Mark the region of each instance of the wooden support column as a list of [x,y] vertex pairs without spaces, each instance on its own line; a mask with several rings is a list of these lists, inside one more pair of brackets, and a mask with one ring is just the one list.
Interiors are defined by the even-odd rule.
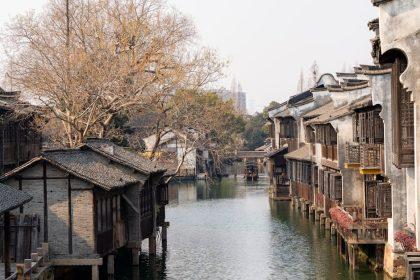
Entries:
[[47,185],[47,178],[46,163],[47,162],[43,161],[43,207],[44,217],[43,221],[44,237],[44,242],[48,242],[48,204]]
[[156,245],[157,227],[157,223],[156,206],[157,208],[156,199],[156,186],[152,181],[151,183],[153,184],[151,190],[152,188],[152,209],[153,225],[153,229],[151,237],[149,237],[149,255],[156,255]]
[[384,245],[380,244],[377,244],[375,249],[375,253],[376,263],[375,271],[379,271],[383,269],[384,261]]
[[8,211],[4,213],[4,242],[3,253],[5,272],[5,276],[6,278],[10,276],[11,275],[10,258],[10,211],[9,213]]
[[320,212],[319,212],[315,210],[315,221],[319,221],[320,219]]
[[99,270],[98,265],[93,265],[92,268],[92,280],[99,280]]
[[[22,191],[22,181],[21,177],[18,178],[19,190]],[[19,211],[22,215],[23,212],[23,205],[19,207]]]
[[156,255],[156,236],[152,236],[148,238],[149,242],[149,255]]
[[115,270],[114,263],[115,263],[114,259],[114,255],[110,254],[112,255],[108,255],[107,260],[107,266],[108,280],[114,280],[115,278]]
[[132,265],[135,266],[139,266],[139,250],[137,248],[133,248],[132,250],[131,248],[132,256]]
[[358,270],[359,268],[359,261],[358,263],[359,255],[359,249],[357,244],[354,244],[352,247],[352,257],[351,262],[353,271],[354,270]]
[[162,227],[162,236],[161,234],[162,240],[162,248],[165,252],[167,249],[167,230],[169,223],[167,222],[166,221]]
[[73,248],[72,231],[73,227],[72,214],[72,204],[71,185],[71,180],[69,175],[68,182],[68,253],[71,255],[73,252]]

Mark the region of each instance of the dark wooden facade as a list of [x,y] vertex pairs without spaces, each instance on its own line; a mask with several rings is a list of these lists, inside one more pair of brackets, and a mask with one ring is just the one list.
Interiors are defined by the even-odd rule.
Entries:
[[327,123],[328,124],[322,124],[316,125],[314,142],[317,143],[321,144],[322,148],[322,157],[325,159],[333,161],[337,161],[338,157],[337,146],[337,133],[334,129],[331,124]]
[[279,137],[282,138],[296,138],[298,134],[298,128],[296,120],[292,117],[283,117],[285,118],[280,118],[280,126]]
[[271,187],[272,187],[272,194],[273,198],[282,200],[286,200],[290,199],[290,181],[287,174],[287,169],[286,160],[283,156],[288,152],[288,148],[283,148],[268,155],[269,164],[268,164]]
[[[22,104],[18,103],[19,92],[5,92],[0,90],[0,174],[8,171],[39,155],[42,147],[42,139],[41,135],[34,127],[33,118],[34,120],[34,114],[27,104]],[[15,107],[14,104],[20,104]],[[22,106],[23,110],[19,111]]]
[[392,98],[391,105],[392,103],[393,147],[393,163],[399,168],[414,167],[414,103],[411,99],[410,92],[407,91],[400,82],[399,79],[406,67],[406,62],[399,58],[397,58],[394,63],[392,69]]

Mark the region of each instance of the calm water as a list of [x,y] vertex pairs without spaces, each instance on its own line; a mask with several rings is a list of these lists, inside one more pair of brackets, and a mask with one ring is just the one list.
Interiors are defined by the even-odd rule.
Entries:
[[141,257],[140,272],[136,271],[131,275],[121,273],[120,279],[272,279],[383,279],[383,276],[368,272],[352,273],[338,255],[336,245],[325,232],[319,230],[319,226],[299,212],[293,209],[288,202],[270,202],[268,198],[268,185],[267,178],[263,178],[257,183],[247,183],[242,180],[226,179],[216,186],[206,186],[203,182],[172,185],[170,189],[170,204],[167,210],[167,219],[170,223],[168,234],[168,250],[151,261],[145,253]]

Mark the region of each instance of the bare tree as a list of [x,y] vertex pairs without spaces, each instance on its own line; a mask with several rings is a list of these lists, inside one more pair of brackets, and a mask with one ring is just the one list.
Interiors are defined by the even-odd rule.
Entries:
[[199,88],[218,78],[224,65],[212,50],[197,47],[195,43],[196,31],[190,19],[166,6],[159,0],[50,0],[42,14],[30,13],[16,17],[9,25],[4,40],[9,55],[14,83],[24,90],[31,93],[31,98],[39,101],[48,109],[46,127],[51,126],[50,132],[55,134],[53,138],[62,145],[72,147],[77,146],[88,136],[105,137],[109,128],[115,116],[123,111],[129,113],[147,108],[157,100],[182,88]]
[[152,150],[150,154],[150,159],[156,159],[160,148],[161,140],[167,133],[175,134],[179,145],[183,148],[179,156],[174,172],[175,174],[180,171],[188,154],[197,149],[208,150],[215,162],[216,166],[220,166],[222,158],[233,153],[238,147],[240,143],[239,133],[243,131],[244,122],[241,116],[237,114],[231,101],[224,101],[214,93],[204,91],[190,90],[183,90],[177,92],[166,105],[172,109],[167,111],[165,126],[167,127],[159,131],[162,133],[156,135]]

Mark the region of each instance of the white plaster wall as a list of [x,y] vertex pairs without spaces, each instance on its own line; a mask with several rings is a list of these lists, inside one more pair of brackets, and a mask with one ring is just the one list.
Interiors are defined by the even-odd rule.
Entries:
[[392,186],[392,217],[393,231],[396,232],[401,230],[407,223],[407,203],[406,168],[398,169],[393,163],[392,140],[393,134],[392,117],[391,94],[391,74],[384,74],[382,75],[375,75],[371,76],[371,85],[372,101],[374,105],[378,104],[382,106],[382,110],[380,114],[384,122],[384,153],[385,173],[390,179]]
[[379,10],[380,36],[382,53],[394,48],[404,51],[408,58],[408,68],[402,76],[401,79],[405,87],[414,93],[414,98],[418,100],[420,93],[420,79],[417,78],[420,76],[420,1],[416,0],[394,0],[380,5]]

